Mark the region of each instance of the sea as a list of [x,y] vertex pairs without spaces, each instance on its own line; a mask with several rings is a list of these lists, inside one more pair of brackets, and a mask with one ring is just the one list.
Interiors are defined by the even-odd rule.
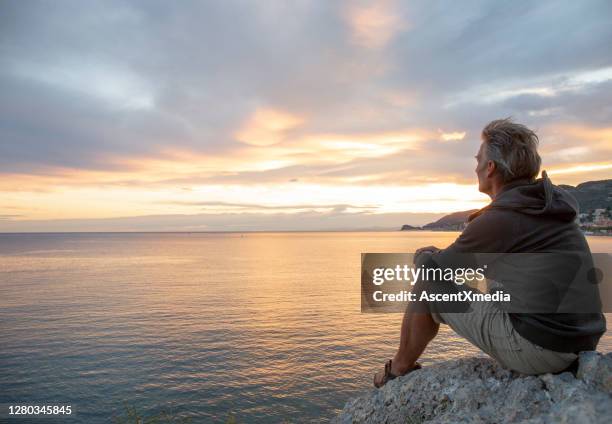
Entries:
[[[459,235],[454,232],[389,232],[127,233],[0,234],[0,387],[1,423],[64,422],[85,423],[136,422],[134,416],[151,417],[166,413],[176,422],[235,423],[328,422],[350,398],[372,390],[372,375],[393,355],[398,344],[401,313],[360,313],[360,253],[365,252],[410,252],[427,245],[446,247]],[[420,359],[424,366],[463,357],[484,355],[444,325]],[[71,405],[71,415],[28,418],[5,415],[9,405]],[[612,237],[588,237],[592,252],[612,253]],[[612,352],[612,334],[609,330],[598,345],[601,351]]]

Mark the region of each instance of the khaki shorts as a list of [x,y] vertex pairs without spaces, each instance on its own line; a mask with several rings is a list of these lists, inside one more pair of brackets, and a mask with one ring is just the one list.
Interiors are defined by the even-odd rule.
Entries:
[[578,356],[573,353],[556,352],[541,347],[525,339],[513,327],[509,315],[494,302],[471,302],[472,311],[464,313],[431,312],[433,320],[438,323],[447,324],[458,334],[479,348],[507,368],[526,374],[539,374],[560,372],[567,368]]

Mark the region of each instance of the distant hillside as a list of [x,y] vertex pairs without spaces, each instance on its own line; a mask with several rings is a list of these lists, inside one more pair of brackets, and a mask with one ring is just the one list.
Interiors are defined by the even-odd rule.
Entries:
[[443,230],[445,231],[462,230],[467,219],[470,214],[476,212],[477,208],[472,210],[455,212],[445,216],[434,222],[427,224],[422,227],[425,230]]
[[[612,208],[612,179],[584,182],[575,187],[568,185],[558,185],[573,195],[577,200],[579,204],[580,213],[589,213],[596,209],[601,209]],[[434,222],[427,224],[420,228],[421,230],[444,231],[461,231],[465,226],[468,216],[477,210],[462,211],[451,213]],[[418,230],[419,228],[408,225],[404,225],[401,230],[403,231],[412,230]]]
[[612,179],[606,180],[592,181],[581,183],[575,187],[568,185],[559,185],[573,195],[577,199],[581,213],[587,213],[595,209],[604,209],[608,207],[612,208]]
[[469,215],[478,209],[474,209],[472,210],[455,212],[445,216],[434,222],[425,225],[421,227],[417,227],[406,224],[402,226],[401,231],[427,230],[434,231],[459,231],[463,229]]

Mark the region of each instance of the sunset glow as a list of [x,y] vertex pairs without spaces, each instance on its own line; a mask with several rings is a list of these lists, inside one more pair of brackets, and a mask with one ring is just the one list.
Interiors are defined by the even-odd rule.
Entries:
[[[375,2],[312,3],[288,5],[218,3],[214,10],[192,9],[169,3],[158,7],[145,4],[125,5],[117,11],[97,5],[58,6],[51,14],[43,7],[12,6],[21,26],[2,26],[0,154],[0,231],[115,229],[114,219],[144,217],[148,230],[249,230],[276,229],[273,216],[286,221],[281,228],[301,229],[304,217],[365,228],[383,225],[385,215],[394,218],[387,224],[427,222],[447,212],[484,207],[489,199],[478,191],[473,158],[479,147],[481,128],[492,119],[510,116],[538,130],[543,165],[555,183],[571,184],[612,177],[612,134],[609,99],[612,95],[612,62],[600,31],[610,31],[606,21],[593,16],[571,46],[561,45],[562,35],[529,42],[520,56],[499,57],[518,35],[546,25],[562,34],[564,23],[574,28],[575,12],[534,5],[531,18],[487,38],[481,37],[475,23],[487,16],[488,11],[466,6],[454,14],[440,14],[391,0]],[[557,61],[547,61],[543,52],[580,51],[576,57],[560,54]],[[98,32],[83,31],[83,24],[99,18]],[[162,22],[165,31],[153,31]],[[453,24],[443,21],[453,15]]]

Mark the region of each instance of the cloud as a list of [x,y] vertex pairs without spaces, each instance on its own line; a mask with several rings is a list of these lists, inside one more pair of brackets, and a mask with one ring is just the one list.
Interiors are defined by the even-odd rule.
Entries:
[[337,212],[341,212],[349,210],[356,210],[371,211],[377,209],[378,205],[362,205],[340,204],[300,204],[278,205],[270,205],[250,203],[240,203],[211,201],[163,201],[162,204],[168,204],[186,206],[204,207],[205,208],[210,207],[214,209],[242,210],[253,211],[285,211],[292,212],[303,210],[331,210]]
[[293,129],[303,122],[301,118],[286,112],[268,108],[260,108],[247,120],[235,135],[236,139],[247,144],[258,146],[266,146],[276,144],[282,141],[287,135],[287,131]]
[[386,0],[363,2],[351,1],[346,3],[345,17],[350,28],[355,43],[366,48],[379,48],[383,47],[401,30],[405,28],[401,20],[397,6],[394,1]]
[[[340,7],[327,2],[298,2],[260,5],[229,2],[203,4],[199,2],[164,3],[92,2],[66,2],[52,7],[43,3],[13,3],[6,7],[2,28],[0,85],[3,91],[1,128],[3,165],[12,170],[32,171],[45,166],[112,170],[119,158],[164,157],[168,149],[227,155],[241,154],[244,142],[260,146],[325,133],[338,134],[389,133],[405,127],[436,128],[459,128],[458,132],[476,133],[488,119],[521,110],[522,102],[531,102],[531,116],[565,120],[561,105],[570,113],[573,102],[565,102],[571,95],[582,106],[598,93],[588,91],[588,84],[609,82],[612,61],[606,53],[612,31],[604,18],[611,7],[605,2],[557,6],[552,2],[524,5],[491,2],[434,6],[429,2],[349,2]],[[373,56],[353,45],[357,36],[381,52]],[[575,88],[573,94],[559,95],[560,86]],[[599,112],[598,123],[609,117]],[[594,121],[585,114],[581,117],[586,123]]]
[[464,139],[466,135],[466,131],[460,132],[457,131],[453,132],[443,132],[439,130],[441,138],[441,139],[445,141],[462,140]]
[[0,220],[13,220],[13,219],[22,217],[24,215],[6,215],[0,214]]
[[[264,2],[138,2],[119,1],[11,2],[3,7],[0,28],[0,190],[12,203],[29,209],[33,199],[43,198],[48,217],[66,214],[52,205],[66,203],[61,194],[96,191],[133,190],[135,199],[149,191],[161,197],[171,190],[216,193],[210,202],[247,203],[238,193],[231,199],[223,197],[225,186],[242,187],[246,193],[255,185],[267,186],[266,196],[283,193],[286,182],[298,193],[313,185],[319,189],[298,204],[368,206],[368,200],[354,201],[343,187],[399,186],[410,189],[432,183],[474,184],[473,160],[482,127],[492,119],[509,116],[538,130],[544,161],[562,183],[589,176],[605,176],[601,158],[610,156],[612,58],[609,54],[612,6],[608,1],[574,2],[501,3],[494,1],[435,3],[427,1],[328,2],[324,1]],[[109,200],[108,214],[121,214],[120,202]],[[274,204],[269,197],[253,204]],[[149,208],[148,204],[132,205],[137,210]],[[171,201],[184,201],[173,192]]]

